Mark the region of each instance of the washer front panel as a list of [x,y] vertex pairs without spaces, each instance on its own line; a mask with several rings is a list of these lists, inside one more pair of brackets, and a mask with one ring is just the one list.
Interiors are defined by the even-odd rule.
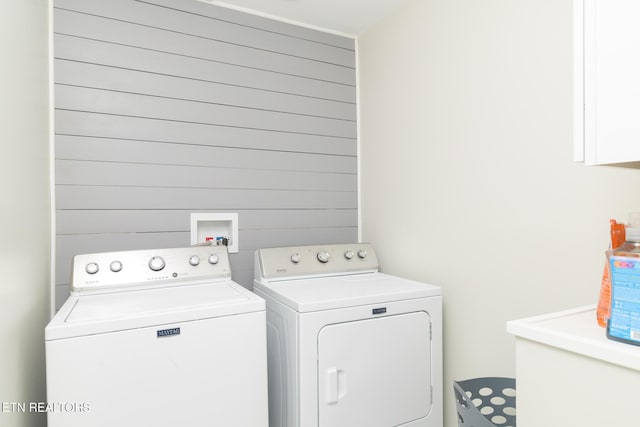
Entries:
[[49,402],[69,402],[83,405],[84,411],[53,411],[48,413],[48,427],[113,427],[117,426],[190,427],[267,427],[268,419],[265,312],[256,312],[226,317],[172,323],[105,334],[89,335],[46,342],[47,396]]

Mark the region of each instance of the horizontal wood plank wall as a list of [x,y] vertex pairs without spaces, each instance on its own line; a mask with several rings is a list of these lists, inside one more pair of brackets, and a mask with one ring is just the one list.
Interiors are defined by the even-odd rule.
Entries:
[[190,212],[239,212],[240,253],[231,255],[234,280],[251,289],[253,276],[253,252],[260,247],[353,241],[357,240],[356,117],[355,59],[353,40],[191,0],[54,0],[54,55],[56,158],[56,218],[57,228],[56,291],[58,308],[68,296],[71,260],[74,254],[189,245]]

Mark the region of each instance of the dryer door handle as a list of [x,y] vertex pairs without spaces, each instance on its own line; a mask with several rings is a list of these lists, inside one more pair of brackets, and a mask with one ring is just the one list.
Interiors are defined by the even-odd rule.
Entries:
[[340,370],[335,367],[331,367],[326,369],[326,400],[327,404],[334,404],[338,403],[339,399],[343,398],[346,394],[346,375],[344,371]]

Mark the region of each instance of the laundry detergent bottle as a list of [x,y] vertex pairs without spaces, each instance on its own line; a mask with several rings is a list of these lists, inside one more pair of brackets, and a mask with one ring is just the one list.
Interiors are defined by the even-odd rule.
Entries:
[[630,213],[624,244],[610,251],[611,293],[610,317],[607,326],[607,338],[640,346],[640,212]]

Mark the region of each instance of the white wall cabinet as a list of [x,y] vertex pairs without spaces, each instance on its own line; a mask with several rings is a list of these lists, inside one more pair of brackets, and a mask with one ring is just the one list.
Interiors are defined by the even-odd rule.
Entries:
[[640,46],[640,3],[636,0],[574,0],[574,159],[589,165],[621,163],[640,161],[640,56],[639,52]]

